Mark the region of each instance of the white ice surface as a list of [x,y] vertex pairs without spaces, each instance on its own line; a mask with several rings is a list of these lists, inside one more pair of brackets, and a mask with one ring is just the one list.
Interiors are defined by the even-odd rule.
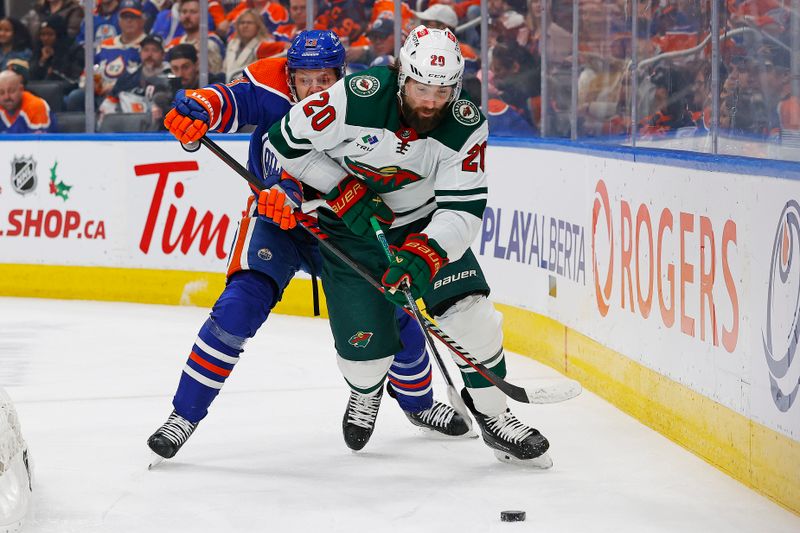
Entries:
[[[441,441],[425,438],[407,422],[393,400],[385,396],[373,437],[363,453],[351,453],[342,442],[341,419],[348,391],[338,372],[326,321],[275,315],[250,344],[209,415],[177,457],[148,472],[147,438],[167,417],[181,368],[207,311],[199,308],[89,302],[0,298],[0,382],[14,398],[35,465],[35,504],[26,532],[189,532],[390,531],[439,532],[529,531],[546,532],[800,532],[800,518],[743,486],[590,393],[564,403],[545,406],[511,405],[517,416],[536,425],[550,440],[554,469],[541,473],[499,463],[480,440]],[[519,385],[557,376],[555,372],[526,358],[509,354],[510,378]],[[527,522],[500,523],[500,510],[525,509]],[[446,397],[439,377],[438,397]]]

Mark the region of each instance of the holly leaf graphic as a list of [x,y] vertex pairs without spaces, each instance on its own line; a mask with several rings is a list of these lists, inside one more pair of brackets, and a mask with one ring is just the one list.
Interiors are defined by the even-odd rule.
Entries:
[[67,185],[62,181],[57,181],[57,176],[56,171],[58,163],[56,160],[50,170],[50,179],[49,190],[51,194],[61,198],[65,201],[68,199],[69,193],[72,187],[71,185]]

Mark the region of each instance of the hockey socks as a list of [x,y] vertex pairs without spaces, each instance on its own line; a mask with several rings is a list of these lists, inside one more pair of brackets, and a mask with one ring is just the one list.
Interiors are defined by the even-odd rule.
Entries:
[[242,271],[233,276],[213,308],[210,316],[200,330],[184,367],[173,403],[176,413],[192,423],[197,423],[207,415],[208,409],[234,368],[248,338],[252,337],[265,320],[274,304],[276,291],[272,280],[260,273],[251,271]]
[[415,320],[404,313],[400,312],[397,317],[401,335],[401,340],[404,348],[396,354],[388,373],[388,379],[394,392],[393,397],[395,397],[403,410],[407,412],[417,413],[431,408],[433,404],[433,397],[431,368],[430,359],[424,344],[424,338]]

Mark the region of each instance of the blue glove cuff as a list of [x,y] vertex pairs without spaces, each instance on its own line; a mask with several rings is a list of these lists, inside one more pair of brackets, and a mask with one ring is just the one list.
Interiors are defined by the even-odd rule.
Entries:
[[200,120],[207,123],[209,122],[209,116],[204,107],[193,99],[186,97],[184,90],[180,90],[176,94],[174,102],[174,107],[181,115]]

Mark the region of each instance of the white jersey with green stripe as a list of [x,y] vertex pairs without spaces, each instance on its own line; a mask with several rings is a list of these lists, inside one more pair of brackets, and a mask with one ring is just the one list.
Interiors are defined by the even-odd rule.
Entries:
[[268,145],[286,172],[323,193],[331,191],[348,173],[365,182],[392,209],[396,217],[392,227],[400,227],[431,215],[424,232],[444,249],[451,262],[459,259],[478,235],[487,197],[487,184],[484,165],[488,129],[487,122],[476,105],[465,97],[450,104],[438,126],[423,136],[402,125],[399,115],[397,74],[385,67],[376,67],[357,74],[348,76],[327,90],[309,97],[293,107],[289,113],[269,130]]

